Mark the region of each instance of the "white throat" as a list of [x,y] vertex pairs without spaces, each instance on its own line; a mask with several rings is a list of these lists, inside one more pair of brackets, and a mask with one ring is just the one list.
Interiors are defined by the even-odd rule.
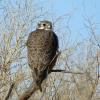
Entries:
[[44,28],[46,29],[43,28],[45,27],[40,27],[36,29],[41,29],[42,31],[42,29],[46,30],[53,30],[51,29]]

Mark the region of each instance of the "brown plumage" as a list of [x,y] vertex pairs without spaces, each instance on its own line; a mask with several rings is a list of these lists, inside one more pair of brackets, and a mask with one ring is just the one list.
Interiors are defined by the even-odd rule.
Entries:
[[[41,21],[38,25],[37,29],[34,31],[30,33],[27,41],[28,57],[28,62],[29,66],[32,70],[33,78],[35,79],[36,83],[39,87],[42,92],[42,90],[41,85],[42,81],[46,78],[50,70],[54,67],[57,57],[56,57],[55,56],[57,52],[58,50],[58,39],[56,35],[52,30],[52,26],[51,22],[47,21]],[[54,57],[55,57],[55,59],[53,59]]]

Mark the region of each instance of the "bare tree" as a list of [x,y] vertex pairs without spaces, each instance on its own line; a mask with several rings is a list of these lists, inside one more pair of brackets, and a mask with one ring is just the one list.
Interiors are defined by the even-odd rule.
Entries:
[[[71,41],[72,41],[71,36],[72,32],[70,31],[73,30],[69,27],[69,23],[71,19],[72,13],[72,12],[66,14],[61,16],[57,16],[59,17],[54,20],[54,26],[59,26],[59,24],[62,20],[67,19],[67,22],[65,26],[65,32],[62,32],[62,37],[60,38],[62,42],[62,45],[59,57],[58,58],[57,63],[54,69],[49,74],[47,79],[43,81],[42,85],[43,89],[43,92],[38,91],[38,88],[34,82],[31,76],[31,72],[29,68],[27,63],[27,59],[26,40],[29,32],[33,30],[38,20],[42,20],[41,19],[46,13],[49,17],[49,11],[43,11],[43,9],[39,4],[39,2],[36,2],[32,0],[25,0],[16,2],[15,6],[12,5],[11,1],[7,2],[7,0],[5,0],[5,6],[2,6],[3,15],[2,16],[2,24],[0,21],[0,76],[0,100],[20,100],[28,100],[26,99],[33,100],[86,100],[99,100],[100,98],[100,89],[99,91],[100,85],[100,79],[99,81],[100,75],[100,47],[99,40],[100,42],[100,37],[96,32],[96,24],[91,22],[92,21],[88,19],[86,20],[85,29],[86,27],[88,34],[89,32],[89,37],[85,40],[83,40],[79,42],[75,41],[72,46]],[[58,28],[56,28],[57,33],[58,32],[62,31]],[[66,40],[62,39],[67,36]]]

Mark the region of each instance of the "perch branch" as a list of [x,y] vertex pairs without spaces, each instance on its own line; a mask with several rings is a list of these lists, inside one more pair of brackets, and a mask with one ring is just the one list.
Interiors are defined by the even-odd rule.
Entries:
[[[35,93],[39,88],[35,83],[34,81],[25,92],[21,95],[19,100],[28,100],[31,96],[31,95]],[[56,69],[55,70],[51,70],[49,74],[52,72],[59,72],[66,73],[79,74],[83,74],[85,73],[77,72],[73,72],[64,70]]]
[[33,94],[40,88],[34,83],[36,82],[32,82],[32,83],[24,93],[20,96],[19,100],[28,100],[32,95]]

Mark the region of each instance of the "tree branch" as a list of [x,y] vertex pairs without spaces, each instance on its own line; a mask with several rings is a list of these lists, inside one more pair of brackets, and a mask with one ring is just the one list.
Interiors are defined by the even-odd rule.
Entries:
[[32,95],[33,94],[40,88],[37,86],[38,85],[34,83],[36,82],[32,82],[32,83],[24,93],[20,96],[19,100],[28,100]]

